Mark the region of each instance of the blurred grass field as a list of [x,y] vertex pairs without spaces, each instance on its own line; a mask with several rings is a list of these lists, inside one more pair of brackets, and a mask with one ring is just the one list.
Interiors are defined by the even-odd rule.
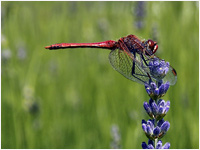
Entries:
[[[126,79],[112,68],[108,60],[109,51],[98,49],[74,49],[55,51],[44,50],[44,46],[64,42],[98,42],[106,40],[117,40],[132,33],[142,39],[152,39],[157,41],[159,47],[157,55],[169,62],[176,70],[178,74],[178,80],[175,86],[171,86],[166,95],[163,99],[171,101],[171,107],[165,119],[169,121],[171,125],[169,130],[163,139],[163,143],[170,142],[172,148],[190,149],[199,148],[199,25],[199,2],[148,2],[142,3],[143,8],[138,10],[139,6],[138,2],[7,2],[3,1],[1,5],[1,148],[16,148],[20,149],[51,148],[109,148],[112,140],[110,130],[113,125],[118,126],[121,136],[121,148],[130,149],[134,148],[139,149],[143,141],[148,142],[141,128],[141,119],[149,119],[143,109],[143,102],[150,100],[145,91],[144,86]],[[139,13],[136,11],[144,11]]]

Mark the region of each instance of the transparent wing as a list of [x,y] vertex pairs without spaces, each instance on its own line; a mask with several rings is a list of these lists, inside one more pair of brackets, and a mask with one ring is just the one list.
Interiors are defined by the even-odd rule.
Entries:
[[[133,81],[137,82],[141,84],[145,84],[144,83],[149,81],[149,76],[148,78],[147,71],[148,67],[144,66],[144,64],[140,60],[139,56],[135,59],[134,60],[134,55],[131,53],[129,53],[129,56],[125,51],[117,49],[112,51],[111,51],[109,55],[109,60],[113,68],[127,78]],[[133,61],[135,62],[135,74],[132,75]]]
[[170,83],[170,85],[174,85],[176,83],[177,79],[177,74],[174,68],[170,66],[168,73],[166,75],[163,80],[165,81],[163,82],[169,81]]

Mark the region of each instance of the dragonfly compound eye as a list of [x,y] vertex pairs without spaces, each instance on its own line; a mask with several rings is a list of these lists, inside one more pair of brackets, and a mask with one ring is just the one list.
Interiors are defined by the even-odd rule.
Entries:
[[153,52],[153,54],[157,51],[158,47],[157,43],[154,47]]
[[153,51],[154,47],[154,45],[155,45],[153,40],[149,40],[147,42],[149,48],[151,48],[149,49]]

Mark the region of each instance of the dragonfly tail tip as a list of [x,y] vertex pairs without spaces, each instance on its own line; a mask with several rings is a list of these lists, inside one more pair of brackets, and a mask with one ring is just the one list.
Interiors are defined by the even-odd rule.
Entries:
[[50,46],[46,46],[45,49],[50,49],[52,47]]

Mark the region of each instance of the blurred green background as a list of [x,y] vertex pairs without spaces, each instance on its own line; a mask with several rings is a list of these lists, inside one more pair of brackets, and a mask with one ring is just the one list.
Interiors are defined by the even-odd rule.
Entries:
[[1,148],[78,148],[112,148],[113,135],[111,131],[118,129],[120,138],[119,145],[123,148],[141,148],[141,142],[148,141],[141,127],[141,120],[149,118],[143,109],[143,102],[150,100],[145,91],[144,86],[126,79],[112,68],[108,60],[109,50],[93,49],[73,49],[54,51],[45,50],[43,46],[64,42],[98,42],[108,40],[117,40],[132,33],[142,39],[152,39],[157,41],[159,46],[157,55],[169,62],[176,70],[178,74],[178,80],[175,86],[171,86],[166,95],[163,99],[171,101],[171,107],[165,119],[169,121],[171,125],[169,130],[163,139],[163,143],[170,142],[172,148],[199,148],[199,51],[199,2],[1,2]]

